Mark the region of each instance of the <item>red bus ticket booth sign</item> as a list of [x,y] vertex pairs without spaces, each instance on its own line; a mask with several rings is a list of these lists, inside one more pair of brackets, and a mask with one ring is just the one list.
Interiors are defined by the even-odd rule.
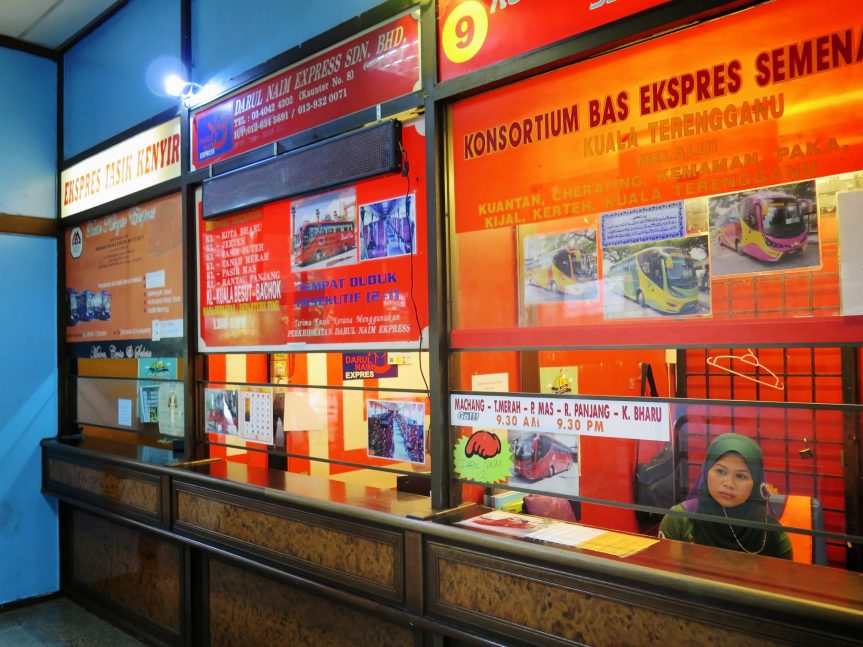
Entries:
[[417,16],[412,12],[393,19],[239,91],[195,113],[192,124],[193,166],[199,168],[232,157],[332,120],[418,90],[420,86],[419,61],[419,31]]
[[238,352],[272,350],[419,347],[419,341],[427,336],[428,317],[425,194],[424,183],[424,137],[413,122],[404,125],[401,144],[412,161],[410,184],[401,174],[385,174],[325,193],[275,201],[243,212],[199,221],[200,351]]

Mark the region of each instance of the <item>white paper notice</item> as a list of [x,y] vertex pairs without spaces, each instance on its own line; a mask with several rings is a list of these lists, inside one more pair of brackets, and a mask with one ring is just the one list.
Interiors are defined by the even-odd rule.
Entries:
[[495,373],[493,374],[479,374],[471,376],[471,391],[497,392],[509,392],[509,373]]
[[145,288],[150,289],[163,288],[165,285],[165,269],[156,271],[145,273]]
[[158,341],[169,338],[178,338],[183,336],[183,319],[178,319],[174,320],[152,320],[152,341]]
[[840,244],[840,277],[841,315],[856,315],[863,314],[863,257],[860,252],[863,241],[863,229],[860,225],[863,220],[863,191],[853,191],[838,194],[838,208],[837,212]]
[[239,393],[239,421],[238,434],[241,439],[272,445],[274,441],[273,432],[273,392],[271,388],[265,387],[243,387]]
[[118,399],[118,424],[124,426],[132,426],[132,399]]
[[159,385],[158,398],[158,416],[159,432],[164,435],[182,437],[184,430],[184,402],[183,389],[181,383],[167,382]]
[[567,523],[556,523],[525,536],[528,539],[548,542],[570,546],[577,546],[606,532],[605,530]]

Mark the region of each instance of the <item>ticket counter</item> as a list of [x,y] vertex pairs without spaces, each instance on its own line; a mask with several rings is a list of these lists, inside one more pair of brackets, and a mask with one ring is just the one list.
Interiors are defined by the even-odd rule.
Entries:
[[[172,176],[149,189],[72,214],[66,232],[66,394],[63,433],[43,443],[44,490],[62,501],[63,587],[78,600],[155,641],[171,644],[264,644],[275,637],[299,644],[425,645],[860,644],[863,640],[863,488],[860,275],[852,257],[862,238],[863,147],[858,136],[863,61],[856,3],[830,0],[828,10],[803,1],[602,3],[581,14],[566,3],[442,1],[435,3],[390,2],[292,49],[205,104],[188,106],[166,128],[188,130],[190,144]],[[757,444],[759,458],[746,466],[764,515],[671,507],[705,496],[711,445],[728,433]],[[780,560],[746,548],[726,550],[660,536],[657,525],[668,515],[765,533],[779,522],[791,537],[793,560]]]
[[472,530],[458,523],[490,511],[479,505],[434,513],[427,497],[346,485],[219,461],[183,466],[169,455],[141,460],[122,445],[87,440],[76,443],[45,441],[45,490],[64,502],[64,586],[85,604],[102,609],[116,622],[168,644],[232,644],[266,639],[274,633],[310,644],[365,644],[414,645],[437,636],[452,644],[622,645],[667,642],[700,643],[706,635],[743,644],[859,644],[863,586],[859,574],[754,556],[745,559],[731,552],[664,540],[626,558],[526,541],[496,532]]

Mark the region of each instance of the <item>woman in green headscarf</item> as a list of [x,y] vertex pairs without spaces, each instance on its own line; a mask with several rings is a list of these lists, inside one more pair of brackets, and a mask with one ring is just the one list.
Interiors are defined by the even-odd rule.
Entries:
[[710,445],[700,476],[692,493],[693,497],[671,508],[672,511],[704,514],[724,518],[724,522],[710,522],[679,516],[665,516],[660,525],[660,537],[728,549],[748,553],[791,559],[792,551],[790,540],[784,531],[735,525],[732,520],[743,520],[780,526],[777,520],[771,513],[763,490],[763,457],[759,445],[746,436],[730,433],[717,437]]

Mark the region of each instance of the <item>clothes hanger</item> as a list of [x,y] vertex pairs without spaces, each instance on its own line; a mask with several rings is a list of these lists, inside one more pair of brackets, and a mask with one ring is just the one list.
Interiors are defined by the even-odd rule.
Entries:
[[[772,371],[760,362],[760,361],[751,349],[747,349],[746,355],[723,355],[711,356],[706,359],[707,364],[721,370],[738,376],[765,386],[779,390],[784,390],[784,385],[779,377]],[[755,369],[765,372],[770,377],[759,377],[737,371],[732,368],[730,364],[726,366],[719,362],[722,360],[737,360]]]

